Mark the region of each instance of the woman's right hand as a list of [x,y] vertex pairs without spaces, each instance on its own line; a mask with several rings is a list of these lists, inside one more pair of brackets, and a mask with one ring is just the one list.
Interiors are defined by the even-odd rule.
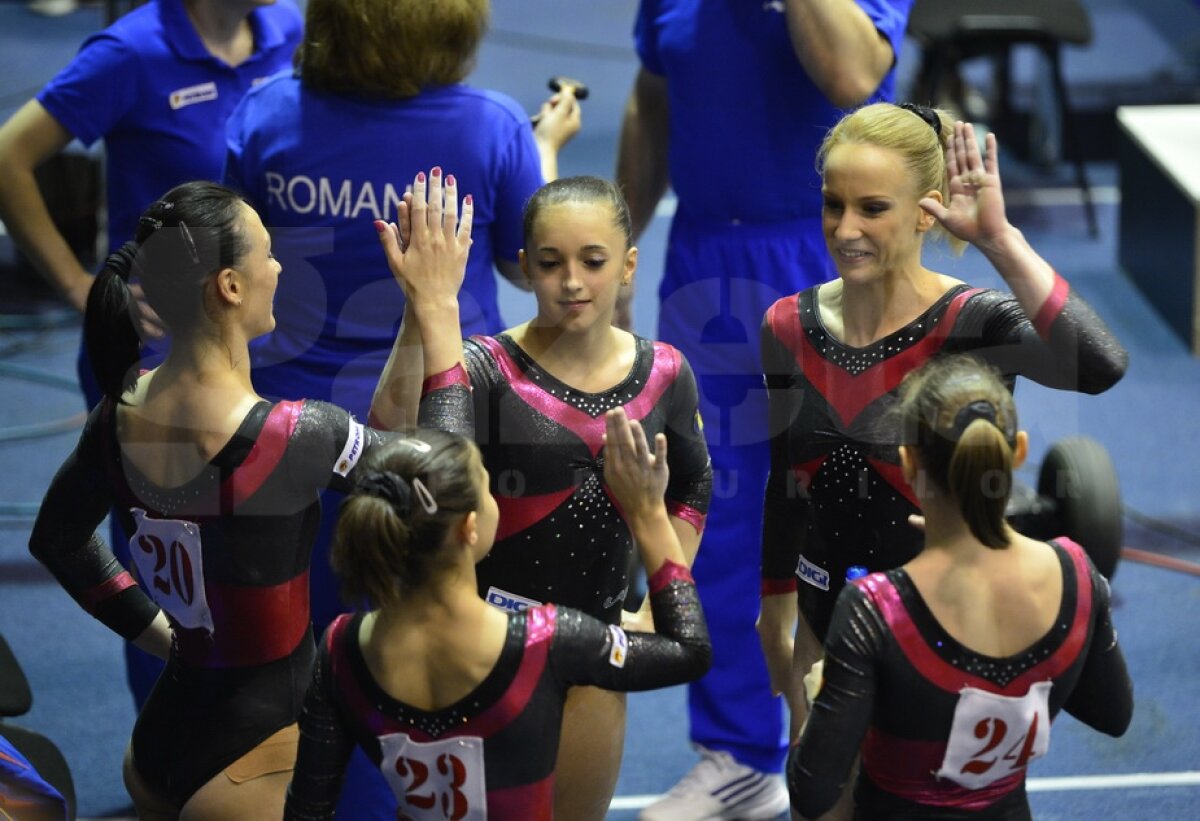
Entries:
[[630,420],[622,407],[607,411],[606,418],[604,480],[612,491],[626,519],[651,516],[661,513],[666,517],[664,496],[669,476],[666,437],[661,433],[655,437],[653,453],[651,452],[644,430],[638,421]]
[[465,276],[465,268],[472,239],[473,202],[470,194],[463,200],[460,217],[456,182],[453,175],[442,176],[441,168],[434,167],[429,174],[419,173],[414,180],[411,198],[407,193],[398,207],[398,224],[377,221],[376,225],[390,270],[416,308],[425,304],[445,305],[456,301]]

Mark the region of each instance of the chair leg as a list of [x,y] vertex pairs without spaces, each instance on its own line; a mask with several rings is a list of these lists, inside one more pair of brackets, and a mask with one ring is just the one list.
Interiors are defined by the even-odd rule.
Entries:
[[1097,217],[1089,183],[1087,179],[1086,171],[1073,109],[1070,105],[1066,86],[1061,69],[1061,56],[1059,44],[1048,44],[1045,49],[1050,61],[1063,131],[1063,137],[1069,151],[1073,154],[1077,186],[1080,188],[1090,235],[1093,239],[1100,237]]

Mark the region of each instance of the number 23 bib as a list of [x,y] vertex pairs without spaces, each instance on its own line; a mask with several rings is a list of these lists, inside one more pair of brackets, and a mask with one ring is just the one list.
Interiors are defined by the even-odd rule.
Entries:
[[486,793],[482,738],[468,736],[454,737],[424,743],[415,741],[404,732],[379,736],[382,752],[380,767],[398,800],[398,818],[416,821],[484,821],[487,817]]

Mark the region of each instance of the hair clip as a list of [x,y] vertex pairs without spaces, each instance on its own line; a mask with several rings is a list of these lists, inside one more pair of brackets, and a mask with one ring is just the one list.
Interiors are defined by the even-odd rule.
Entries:
[[425,512],[430,515],[436,514],[438,510],[438,506],[436,501],[424,483],[418,478],[414,478],[411,483],[413,488],[420,503]]
[[931,108],[925,106],[921,106],[911,102],[899,103],[898,107],[915,114],[919,117],[931,127],[940,140],[941,138],[941,122],[936,112]]
[[201,260],[196,244],[186,224],[182,220],[178,224],[184,242],[188,249],[189,254],[192,260],[193,264],[199,264]]
[[156,231],[163,227],[163,223],[161,220],[147,216],[143,216],[139,218],[139,224],[149,226]]

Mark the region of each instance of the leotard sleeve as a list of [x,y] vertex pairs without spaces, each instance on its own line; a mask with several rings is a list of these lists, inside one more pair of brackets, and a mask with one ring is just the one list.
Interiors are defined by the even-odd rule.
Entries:
[[788,384],[793,358],[777,337],[771,321],[772,309],[764,318],[761,333],[761,354],[765,386],[768,392],[768,430],[770,437],[770,470],[765,494],[761,551],[762,595],[772,595],[794,592],[797,584],[795,575],[810,512],[810,502],[806,489],[800,486],[791,474],[788,453],[788,431],[802,397]]
[[91,412],[75,449],[59,469],[44,497],[29,542],[30,553],[44,564],[68,593],[89,613],[127,640],[134,640],[149,626],[160,609],[136,583],[95,531],[112,506],[111,483],[105,471],[103,436],[110,435],[106,428],[110,423],[111,404],[105,399]]
[[322,821],[333,818],[348,761],[357,741],[343,721],[336,703],[327,629],[320,643],[315,671],[299,719],[300,738],[293,776],[287,792],[284,818],[288,821]]
[[550,657],[556,675],[568,685],[592,685],[616,691],[639,691],[680,684],[697,679],[707,671],[711,663],[712,647],[691,572],[683,566],[669,562],[649,578],[650,601],[657,633],[625,632],[617,625],[608,625],[577,610],[564,608],[559,611]]
[[712,492],[712,469],[698,408],[698,393],[695,377],[686,359],[681,356],[680,369],[672,388],[665,434],[667,438],[670,476],[665,495],[669,514],[692,524],[698,532],[702,532]]
[[855,585],[849,584],[842,589],[835,606],[825,652],[823,682],[799,742],[790,751],[786,766],[786,777],[793,807],[805,818],[817,818],[833,806],[842,792],[869,725],[875,698],[877,659],[881,657],[887,629],[883,617]]
[[300,413],[288,450],[287,457],[293,481],[298,488],[307,491],[328,487],[341,492],[348,492],[353,489],[357,469],[372,451],[388,443],[405,438],[406,433],[379,430],[359,422],[345,409],[327,402],[306,400]]
[[491,386],[499,376],[494,361],[483,347],[471,338],[463,342],[464,362],[442,373],[433,375],[424,379],[418,419],[421,426],[454,432],[475,440],[477,418],[486,419],[483,409],[486,408]]
[[1123,375],[1128,363],[1128,353],[1086,301],[1057,273],[1052,291],[1035,316],[1030,318],[1011,294],[995,291],[984,291],[972,298],[965,307],[961,322],[969,333],[977,322],[983,349],[976,351],[1006,375],[1022,375],[1048,387],[1098,394],[1113,386]]
[[1063,706],[1065,710],[1079,720],[1099,731],[1114,736],[1121,736],[1131,723],[1133,708],[1133,687],[1112,621],[1110,584],[1088,560],[1093,590],[1093,621],[1091,641],[1078,682]]

